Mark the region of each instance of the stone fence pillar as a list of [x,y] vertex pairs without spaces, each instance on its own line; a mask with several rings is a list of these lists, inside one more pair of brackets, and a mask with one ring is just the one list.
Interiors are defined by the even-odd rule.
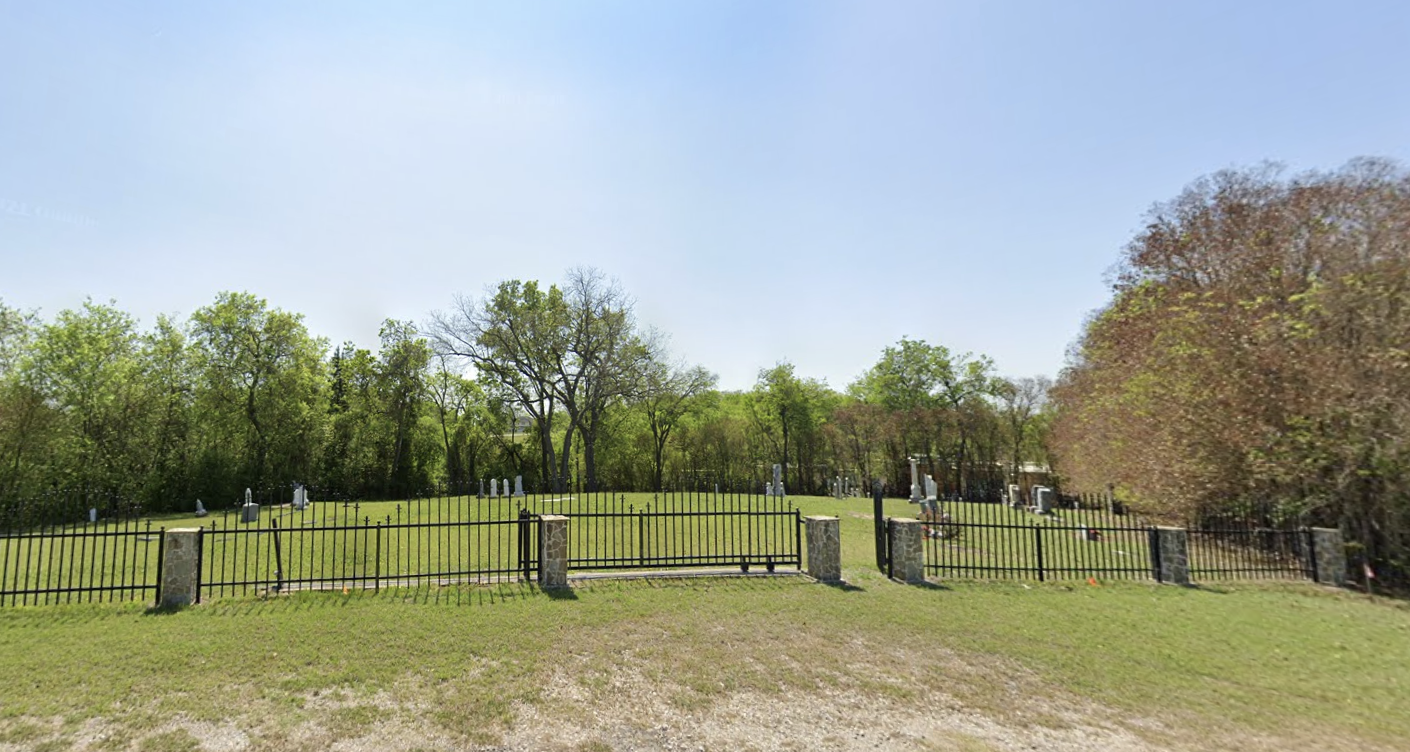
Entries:
[[925,562],[923,545],[922,524],[920,520],[910,519],[890,518],[888,522],[890,559],[889,576],[910,584],[919,584],[925,581]]
[[1182,585],[1190,585],[1188,546],[1188,533],[1184,528],[1156,527],[1151,530],[1151,551],[1153,575],[1158,582]]
[[177,528],[164,531],[163,558],[159,581],[160,595],[159,606],[165,608],[185,606],[196,602],[198,595],[197,586],[200,563],[199,546],[200,528]]
[[1340,529],[1312,528],[1312,552],[1315,581],[1320,584],[1325,584],[1339,587],[1344,586],[1347,578],[1346,556],[1343,538]]
[[816,516],[805,517],[805,525],[807,552],[807,574],[820,582],[829,583],[842,582],[840,555],[840,529],[838,517]]
[[563,588],[568,586],[567,574],[568,552],[568,517],[561,515],[541,515],[540,520],[540,587],[546,589]]

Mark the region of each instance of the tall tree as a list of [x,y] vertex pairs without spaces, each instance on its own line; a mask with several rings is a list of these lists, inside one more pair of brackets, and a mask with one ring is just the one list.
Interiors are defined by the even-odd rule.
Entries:
[[1126,250],[1111,303],[1089,322],[1054,393],[1058,407],[1053,447],[1061,470],[1076,485],[1090,489],[1112,481],[1134,504],[1189,515],[1226,514],[1250,502],[1274,502],[1273,516],[1315,524],[1337,524],[1352,534],[1380,564],[1410,580],[1410,439],[1403,428],[1410,419],[1405,341],[1410,341],[1410,172],[1384,160],[1356,160],[1337,171],[1284,177],[1277,166],[1223,172],[1197,181],[1172,201],[1157,206]]
[[537,282],[501,281],[494,294],[481,301],[457,295],[453,312],[434,312],[428,327],[438,352],[468,359],[479,373],[490,377],[512,396],[516,406],[533,419],[541,458],[549,488],[557,492],[565,489],[566,467],[574,433],[572,425],[564,433],[561,453],[555,448],[553,427],[562,389],[560,364],[568,354],[564,333],[569,316],[562,292],[556,286],[542,291]]
[[[322,354],[326,345],[308,334],[300,315],[270,308],[265,300],[248,293],[222,292],[214,304],[198,309],[192,316],[192,337],[196,347],[196,369],[199,375],[199,397],[211,432],[205,450],[208,456],[239,465],[239,474],[226,481],[254,486],[309,478],[313,474],[317,448],[322,442],[319,404],[323,386]],[[235,489],[228,486],[220,490],[229,493]]]
[[391,429],[386,464],[388,471],[384,496],[393,497],[412,493],[417,485],[426,479],[415,468],[413,448],[425,386],[425,373],[431,361],[431,350],[427,341],[419,337],[415,325],[388,318],[380,330],[381,346],[377,371],[380,403]]
[[112,305],[95,304],[89,299],[79,311],[62,310],[53,323],[43,326],[34,342],[33,355],[28,364],[33,374],[32,381],[63,417],[66,439],[50,461],[52,477],[59,485],[131,493],[135,490],[128,468],[133,439],[142,416],[141,391],[137,357],[138,335],[135,320]]
[[640,402],[646,415],[652,441],[653,489],[658,492],[663,491],[666,446],[674,429],[683,417],[699,405],[702,398],[710,393],[719,378],[700,366],[690,368],[681,363],[669,363],[656,358],[645,364]]

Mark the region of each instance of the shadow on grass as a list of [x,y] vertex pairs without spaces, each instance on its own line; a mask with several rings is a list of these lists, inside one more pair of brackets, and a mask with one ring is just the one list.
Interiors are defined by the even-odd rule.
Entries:
[[558,588],[552,588],[542,589],[539,591],[546,595],[552,600],[556,600],[576,601],[580,599],[572,587],[560,587]]
[[861,587],[852,583],[845,581],[837,581],[835,582],[820,582],[818,583],[843,592],[866,592],[866,588]]
[[923,590],[945,591],[947,592],[953,589],[940,583],[927,580],[922,582],[910,583],[892,578],[889,582]]

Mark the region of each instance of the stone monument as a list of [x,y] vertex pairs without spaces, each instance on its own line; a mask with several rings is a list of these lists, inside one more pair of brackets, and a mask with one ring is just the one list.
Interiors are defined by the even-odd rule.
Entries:
[[243,523],[258,522],[260,507],[258,504],[253,503],[251,489],[247,488],[245,492],[245,502],[241,509],[240,521]]

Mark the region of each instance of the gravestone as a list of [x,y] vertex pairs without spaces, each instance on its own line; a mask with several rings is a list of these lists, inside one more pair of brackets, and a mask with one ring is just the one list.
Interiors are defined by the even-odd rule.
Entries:
[[295,484],[292,504],[294,509],[302,511],[308,506],[306,490],[301,484]]
[[490,482],[491,486],[490,494],[491,498],[499,498],[498,482],[498,478],[491,478]]
[[927,501],[935,501],[938,496],[938,485],[934,479],[928,475],[924,475],[925,497]]
[[525,495],[522,487],[522,475],[516,475],[515,480],[513,497],[522,497]]
[[922,499],[922,488],[919,482],[917,472],[917,459],[913,457],[907,459],[910,465],[911,483],[911,489],[910,503],[919,503]]
[[88,518],[89,523],[96,523],[97,519],[97,508],[90,508]]
[[1034,501],[1034,511],[1040,514],[1049,514],[1052,512],[1054,500],[1054,493],[1051,488],[1044,486],[1039,486],[1035,488]]
[[509,482],[507,478],[503,478],[501,487],[503,490],[503,495],[507,497],[511,495],[511,490]]
[[843,482],[841,476],[837,476],[835,480],[834,491],[835,498],[839,499],[843,498],[844,493],[843,488]]
[[781,472],[781,464],[773,464],[773,482],[772,486],[773,496],[778,497],[782,497],[785,495],[783,482]]
[[1022,506],[1021,493],[1020,485],[1015,484],[1010,484],[1008,487],[1008,502],[1010,507],[1016,509]]
[[245,500],[244,504],[241,508],[240,520],[242,523],[257,522],[259,518],[259,505],[253,502],[252,493],[251,488],[245,489]]
[[196,499],[196,507],[195,516],[199,517],[203,517],[208,515],[208,511],[204,507],[200,499]]
[[477,498],[484,498],[485,493],[484,486],[484,480],[482,477],[479,481],[479,488]]

